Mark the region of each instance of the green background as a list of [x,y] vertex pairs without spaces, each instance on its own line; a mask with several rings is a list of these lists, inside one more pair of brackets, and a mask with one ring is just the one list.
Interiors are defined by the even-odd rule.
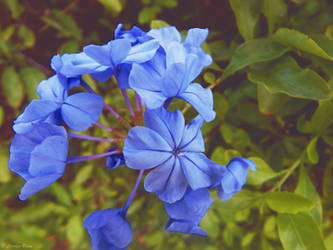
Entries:
[[[35,88],[40,81],[53,74],[48,63],[54,54],[78,52],[87,44],[104,44],[113,38],[113,30],[120,21],[126,29],[136,24],[145,30],[174,24],[186,36],[186,30],[193,27],[209,28],[210,34],[203,47],[214,58],[214,63],[206,69],[196,81],[214,90],[214,99],[217,116],[214,121],[204,126],[207,155],[220,164],[227,164],[231,157],[240,156],[252,158],[257,163],[257,172],[249,174],[247,183],[244,189],[227,202],[215,201],[200,225],[208,232],[209,238],[165,232],[164,227],[168,219],[161,203],[154,195],[146,193],[141,186],[127,215],[135,233],[129,249],[197,249],[204,250],[227,249],[306,249],[310,250],[333,249],[332,219],[333,215],[333,96],[333,2],[328,0],[122,0],[47,0],[43,1],[15,0],[0,0],[0,197],[0,248],[57,249],[90,249],[89,235],[83,230],[82,221],[91,212],[100,209],[120,207],[125,203],[136,178],[136,172],[123,167],[113,171],[106,170],[103,159],[67,166],[65,175],[56,183],[23,202],[18,200],[17,196],[24,181],[7,170],[9,144],[13,134],[11,129],[12,121],[19,115],[30,100],[37,98]],[[90,77],[85,78],[105,100],[127,118],[129,117],[119,91],[114,83],[97,84]],[[104,152],[111,146],[106,143],[79,142],[71,139],[70,155],[85,155]],[[181,101],[171,104],[185,112],[188,121],[196,113]],[[123,128],[108,114],[104,114],[100,121],[114,128]],[[105,131],[90,129],[89,134],[99,136],[109,136]]]

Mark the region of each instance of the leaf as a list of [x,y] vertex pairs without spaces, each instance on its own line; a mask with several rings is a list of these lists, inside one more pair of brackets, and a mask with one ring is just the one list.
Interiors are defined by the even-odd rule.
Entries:
[[309,214],[305,213],[300,213],[296,214],[279,214],[277,218],[277,222],[280,240],[285,250],[293,250],[297,249],[308,250],[326,250],[325,246],[323,242],[323,238],[320,230],[318,226],[314,220]]
[[333,58],[333,41],[327,37],[321,34],[312,34],[310,37],[328,54],[331,58],[332,60]]
[[234,146],[238,146],[245,147],[250,144],[250,138],[248,134],[245,130],[238,128],[232,126],[226,123],[223,123],[220,127],[220,131],[222,136],[226,143],[227,143]]
[[309,177],[305,168],[301,166],[300,173],[298,183],[298,184],[295,190],[295,193],[307,198],[315,203],[315,206],[309,212],[313,217],[319,226],[320,225],[322,224],[322,220],[323,214],[322,216],[323,211],[320,197],[314,185]]
[[279,192],[269,192],[265,198],[266,201],[268,206],[273,210],[279,213],[288,213],[295,214],[299,212],[306,211],[307,211],[313,208],[315,204],[310,200],[299,195],[288,192],[281,192],[277,191]]
[[266,238],[274,240],[275,239],[277,239],[276,217],[275,216],[271,216],[267,218],[266,219],[263,229],[263,234],[264,234]]
[[10,172],[8,168],[8,148],[6,144],[5,147],[1,147],[0,150],[0,183],[7,183],[11,178]]
[[123,7],[120,0],[96,0],[99,2],[108,10],[109,10],[114,13],[117,14],[118,14],[122,11]]
[[14,108],[18,108],[22,102],[24,97],[24,92],[23,85],[18,75],[13,66],[10,66],[5,68],[2,74],[1,79],[2,90],[4,91],[5,98],[6,98],[9,105]]
[[282,93],[272,93],[268,91],[264,85],[259,85],[258,83],[257,87],[257,91],[258,107],[261,114],[266,115],[272,115],[279,111],[290,98],[286,95]]
[[66,206],[71,206],[72,204],[71,198],[69,194],[65,188],[60,184],[56,182],[51,185],[52,194],[53,193],[55,195],[60,203]]
[[268,26],[269,34],[272,34],[274,30],[276,25],[282,18],[286,16],[287,10],[287,6],[284,0],[264,0],[263,5],[263,13],[267,20]]
[[4,120],[4,109],[1,105],[0,107],[0,127],[1,127]]
[[38,69],[33,67],[25,67],[21,69],[19,73],[28,95],[29,100],[36,99],[38,98],[38,96],[36,92],[36,88],[40,81],[41,81],[47,78],[46,77],[45,73]]
[[263,39],[257,39],[249,40],[242,44],[234,50],[230,62],[225,70],[224,74],[222,76],[222,81],[228,77],[233,74],[237,71],[245,67],[258,62],[263,62],[275,59],[283,55],[289,48],[282,46],[270,39],[265,38]]
[[257,170],[255,172],[249,171],[247,178],[247,183],[251,185],[260,185],[265,182],[271,179],[280,175],[280,173],[278,173],[272,170],[268,164],[262,159],[258,157],[250,157],[249,159],[253,160],[255,162]]
[[317,100],[326,99],[331,95],[326,81],[315,72],[313,70],[300,68],[293,57],[285,56],[273,62],[256,64],[248,75],[249,80],[255,83],[263,85],[272,93],[284,93],[293,97]]
[[6,0],[1,2],[5,4],[5,6],[6,4],[11,13],[12,18],[16,19],[20,19],[19,18],[24,11],[24,6],[22,5],[21,4],[19,0],[12,0],[8,1]]
[[216,147],[212,154],[211,159],[215,162],[221,165],[227,165],[231,158],[236,157],[240,157],[241,155],[238,151],[231,149],[226,150],[224,149],[220,146]]
[[322,48],[312,39],[307,35],[296,30],[285,28],[281,28],[277,30],[277,32],[273,35],[273,39],[278,42],[286,46],[316,55],[323,58],[327,59],[332,60],[332,57],[329,56],[326,51]]
[[316,146],[318,138],[319,137],[314,137],[307,146],[306,151],[308,158],[312,164],[317,164],[319,160],[319,156],[317,151]]
[[138,22],[141,24],[148,23],[150,20],[155,19],[156,14],[161,12],[161,7],[157,5],[152,5],[154,6],[144,7],[139,13],[138,18]]
[[20,43],[20,47],[24,49],[26,48],[30,48],[34,46],[35,44],[35,40],[36,40],[34,32],[28,27],[24,25],[20,25],[18,31],[18,36],[22,41],[22,43]]
[[234,13],[235,14],[237,26],[240,33],[244,39],[244,40],[248,40],[254,38],[254,34],[255,26],[256,26],[259,19],[260,11],[260,1],[256,0],[249,0],[245,1],[241,0],[229,0],[229,2]]
[[206,214],[202,220],[200,224],[200,226],[206,230],[208,235],[212,238],[215,239],[219,236],[220,233],[219,218],[215,212],[214,210],[210,209]]
[[66,226],[66,230],[67,238],[70,242],[72,250],[73,249],[78,249],[81,244],[81,242],[83,239],[84,234],[84,230],[82,224],[82,220],[78,214],[74,214],[69,220]]
[[203,76],[204,80],[208,83],[213,84],[215,83],[216,79],[215,75],[211,72],[206,72]]
[[170,26],[168,23],[163,20],[154,19],[156,20],[152,20],[150,23],[150,28],[153,29],[161,29],[159,28]]
[[83,167],[77,172],[74,182],[76,185],[80,185],[82,184],[91,177],[91,173],[93,169],[93,165],[87,165]]
[[218,206],[218,209],[223,209],[235,211],[246,209],[258,206],[258,205],[262,200],[263,202],[263,194],[259,192],[250,191],[248,190],[242,189],[241,192],[235,194],[231,199],[226,202],[219,201],[214,203],[217,208]]

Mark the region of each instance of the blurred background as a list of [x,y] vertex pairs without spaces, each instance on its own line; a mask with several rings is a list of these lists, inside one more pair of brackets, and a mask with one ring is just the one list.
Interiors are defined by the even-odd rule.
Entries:
[[[67,166],[65,175],[57,182],[23,202],[16,199],[24,180],[8,171],[7,165],[9,144],[13,136],[12,123],[30,101],[38,97],[35,92],[36,84],[54,74],[49,66],[52,55],[79,52],[86,44],[103,44],[113,39],[113,31],[118,23],[124,23],[124,30],[136,25],[146,31],[166,25],[174,25],[181,31],[194,27],[209,28],[210,34],[202,48],[213,56],[214,63],[205,69],[197,81],[206,86],[214,87],[214,98],[217,117],[213,122],[205,125],[206,154],[217,162],[224,165],[234,156],[253,157],[259,169],[256,174],[250,173],[248,183],[243,191],[227,202],[216,201],[200,225],[208,231],[209,238],[164,232],[164,227],[168,219],[161,203],[154,195],[146,193],[141,185],[127,216],[134,230],[134,236],[129,249],[198,249],[202,250],[237,249],[294,249],[304,241],[314,242],[309,249],[333,249],[333,156],[333,113],[331,93],[333,70],[333,63],[317,51],[316,43],[333,59],[333,3],[328,0],[107,0],[0,0],[0,221],[0,248],[59,249],[90,249],[89,237],[83,228],[82,220],[94,210],[123,206],[136,180],[136,172],[125,167],[112,171],[105,168],[105,159],[98,160]],[[292,200],[284,200],[277,206],[264,199],[268,191],[279,189],[297,194],[312,201],[314,205],[305,212],[314,216],[293,228],[288,228],[278,216],[287,212]],[[238,47],[253,38],[270,39],[280,27],[287,27],[305,34],[317,33],[326,38],[318,38],[306,48],[286,40],[281,42],[287,49],[274,47],[270,55],[261,57],[261,43],[246,47],[246,53]],[[327,85],[323,90],[312,82],[305,84],[301,94],[280,88],[275,94],[265,87],[293,79],[303,84],[300,77],[307,69]],[[86,75],[86,80],[101,94],[112,107],[117,107],[123,115],[127,115],[119,90],[108,84],[98,84]],[[80,143],[74,140],[70,147],[70,155],[79,155],[99,153],[108,149],[107,145],[88,142]],[[314,232],[301,232],[301,239],[293,245],[286,243],[285,236],[297,234],[300,228],[312,228]],[[118,126],[111,116],[105,115],[101,120],[112,127]],[[107,136],[106,132],[90,129],[90,133],[97,136]],[[293,60],[293,67],[286,66],[280,60]],[[268,70],[275,67],[281,70],[276,74]],[[180,102],[172,105],[183,108],[184,103]],[[301,164],[293,165],[301,157]],[[189,115],[194,116],[194,111],[188,110]],[[266,60],[273,64],[262,65]],[[280,72],[285,73],[286,77],[281,77]],[[299,36],[300,44],[304,37]]]

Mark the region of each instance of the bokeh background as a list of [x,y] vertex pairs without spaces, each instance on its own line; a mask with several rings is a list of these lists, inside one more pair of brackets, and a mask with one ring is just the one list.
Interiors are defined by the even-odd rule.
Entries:
[[[172,24],[182,31],[194,27],[209,28],[210,34],[203,48],[213,56],[214,63],[205,69],[197,81],[206,86],[214,87],[214,96],[217,119],[204,127],[207,155],[220,164],[226,164],[232,156],[254,157],[259,171],[250,174],[244,190],[227,202],[215,201],[200,225],[207,230],[209,238],[164,232],[164,227],[168,219],[161,203],[154,195],[146,193],[141,186],[129,211],[128,216],[134,230],[134,237],[129,249],[198,249],[202,250],[233,249],[333,249],[333,149],[333,102],[331,91],[333,84],[333,3],[329,0],[115,0],[0,0],[0,218],[0,248],[57,249],[90,249],[89,238],[82,225],[83,219],[94,210],[123,206],[136,179],[136,172],[123,167],[113,171],[106,170],[104,159],[67,166],[65,175],[51,186],[23,202],[16,199],[24,180],[8,171],[7,167],[9,143],[13,135],[11,128],[12,122],[23,110],[29,101],[37,97],[35,88],[39,82],[54,74],[49,66],[50,58],[56,54],[79,52],[87,44],[104,44],[113,38],[113,30],[119,22],[127,29],[135,24],[145,30]],[[110,105],[118,108],[123,115],[128,116],[118,89],[110,83],[98,84],[86,75],[86,80],[100,93]],[[76,141],[71,141],[70,155],[78,155],[98,153],[108,149],[108,145],[87,142],[80,144]],[[106,113],[101,120],[112,127],[120,126]],[[99,136],[107,136],[105,132],[92,129],[88,133]],[[183,102],[178,102],[174,106],[184,108]],[[188,117],[193,117],[194,111],[187,110]]]

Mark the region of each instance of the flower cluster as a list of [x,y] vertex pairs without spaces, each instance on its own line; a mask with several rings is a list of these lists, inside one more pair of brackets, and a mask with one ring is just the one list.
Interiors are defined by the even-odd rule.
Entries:
[[[170,218],[166,226],[166,231],[190,234],[206,235],[205,230],[198,226],[213,202],[209,190],[217,189],[218,196],[223,201],[230,199],[235,193],[239,192],[245,183],[249,168],[255,172],[255,166],[252,161],[244,158],[233,158],[227,166],[220,165],[207,158],[201,128],[204,122],[212,121],[215,117],[212,91],[194,82],[204,67],[212,64],[212,58],[200,48],[208,34],[208,29],[193,28],[188,31],[184,41],[175,27],[165,27],[144,32],[136,26],[129,30],[122,30],[122,25],[118,25],[114,33],[114,40],[102,45],[87,45],[80,53],[57,55],[52,58],[51,65],[56,74],[38,84],[37,91],[40,99],[32,101],[14,122],[13,129],[16,133],[10,147],[9,169],[24,178],[25,182],[18,199],[24,200],[53,183],[63,175],[67,164],[103,157],[106,157],[106,168],[114,169],[124,165],[132,169],[139,170],[138,178],[126,204],[121,208],[112,208],[93,212],[82,222],[90,236],[93,249],[124,249],[129,245],[132,238],[132,229],[126,215],[145,170],[150,170],[144,179],[144,187],[147,192],[154,193],[164,204],[165,209]],[[118,83],[133,121],[137,116],[130,103],[127,91],[134,90],[137,111],[144,111],[144,126],[135,126],[107,104],[81,77],[85,74],[89,74],[99,82],[104,82],[113,77]],[[97,155],[68,157],[68,137],[77,139],[118,143],[107,152]],[[175,97],[187,101],[199,114],[186,125],[184,115],[179,110],[169,111],[169,106]],[[115,118],[128,127],[127,135],[120,131],[109,128],[98,122],[104,108],[111,112]],[[86,130],[93,125],[102,128],[117,136],[123,137],[123,141],[112,138],[102,138],[74,133]],[[76,89],[72,95],[72,88]]]

